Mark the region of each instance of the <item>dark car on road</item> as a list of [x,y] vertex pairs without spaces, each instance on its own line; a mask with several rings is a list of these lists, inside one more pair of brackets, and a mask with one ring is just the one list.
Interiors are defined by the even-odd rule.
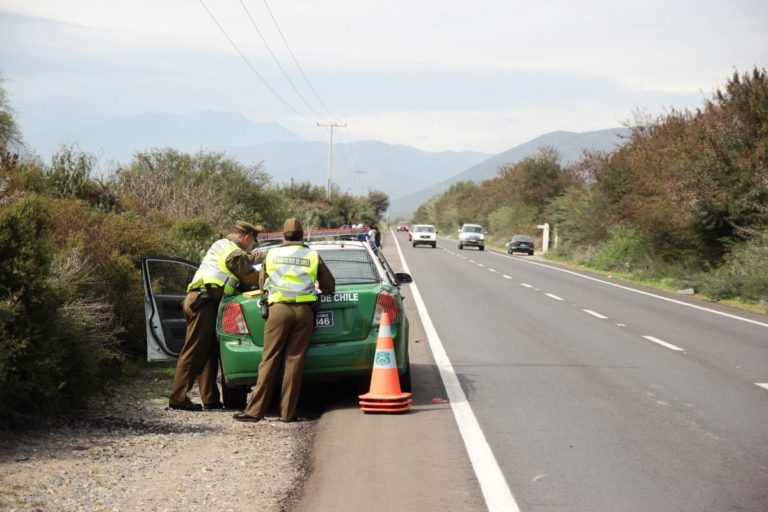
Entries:
[[526,235],[514,235],[511,240],[507,244],[507,251],[509,254],[518,253],[525,253],[529,255],[534,255],[534,241],[533,237]]

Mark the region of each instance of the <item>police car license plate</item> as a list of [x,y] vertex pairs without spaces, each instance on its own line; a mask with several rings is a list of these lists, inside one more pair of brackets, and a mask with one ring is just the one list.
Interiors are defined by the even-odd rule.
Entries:
[[334,323],[333,312],[331,311],[322,311],[318,312],[315,318],[315,328],[333,327]]

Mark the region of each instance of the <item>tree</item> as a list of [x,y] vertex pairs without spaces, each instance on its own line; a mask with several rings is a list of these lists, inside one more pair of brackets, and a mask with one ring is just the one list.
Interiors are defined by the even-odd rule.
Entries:
[[16,143],[21,143],[21,134],[14,119],[14,111],[9,105],[6,92],[2,84],[5,80],[0,73],[0,152],[4,156],[10,145]]
[[214,225],[225,226],[240,218],[246,218],[254,222],[276,221],[276,198],[267,188],[270,178],[258,165],[246,166],[219,153],[202,153],[191,155],[169,148],[156,148],[137,154],[127,168],[118,169],[111,184],[126,205],[141,211],[157,210],[163,212],[173,219],[202,218]]

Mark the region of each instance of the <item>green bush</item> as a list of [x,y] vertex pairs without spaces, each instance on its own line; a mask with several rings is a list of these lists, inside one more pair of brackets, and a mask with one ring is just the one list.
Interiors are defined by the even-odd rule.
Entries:
[[733,247],[723,264],[719,268],[707,275],[702,284],[702,292],[716,299],[731,299],[738,298],[751,302],[768,302],[768,248],[768,234],[764,233],[749,241]]
[[184,258],[196,263],[199,263],[212,242],[222,235],[204,219],[199,218],[176,221],[169,230],[169,238],[173,246],[173,248],[168,255]]
[[98,297],[82,295],[82,288],[87,287],[91,276],[84,261],[77,252],[55,257],[52,243],[48,235],[52,220],[48,205],[40,198],[28,195],[10,203],[0,211],[0,286],[0,423],[7,423],[26,413],[54,413],[83,404],[100,386],[107,373],[108,364],[117,357],[113,349],[115,332],[111,307]]
[[513,206],[505,206],[497,209],[489,214],[488,220],[489,220],[488,230],[492,233],[496,234],[499,238],[506,241],[514,234],[531,234],[536,232],[536,218],[538,214],[536,207],[524,204],[516,204]]
[[600,248],[598,254],[590,261],[590,265],[602,270],[612,270],[624,272],[648,271],[651,267],[651,259],[649,255],[647,242],[643,238],[639,231],[635,229],[620,228],[614,230],[610,233],[609,238]]

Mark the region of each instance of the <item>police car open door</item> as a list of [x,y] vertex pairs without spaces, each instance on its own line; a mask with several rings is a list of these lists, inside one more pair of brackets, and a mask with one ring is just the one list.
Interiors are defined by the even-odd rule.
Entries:
[[144,299],[147,345],[147,361],[165,361],[175,359],[183,348],[186,331],[186,322],[182,308],[182,303],[186,295],[186,287],[191,281],[198,267],[195,263],[184,259],[158,256],[147,256],[142,258],[142,277],[144,288]]

